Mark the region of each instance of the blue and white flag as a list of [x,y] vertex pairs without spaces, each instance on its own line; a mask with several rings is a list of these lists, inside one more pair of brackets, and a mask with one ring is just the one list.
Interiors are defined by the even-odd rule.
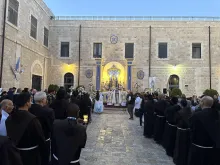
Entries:
[[20,63],[20,57],[19,57],[16,63],[15,71],[19,72],[17,71],[19,71]]

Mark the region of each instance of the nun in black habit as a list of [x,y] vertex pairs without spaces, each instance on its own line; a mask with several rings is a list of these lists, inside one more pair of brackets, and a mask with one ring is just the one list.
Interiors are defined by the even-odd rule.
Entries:
[[68,117],[64,120],[55,120],[54,125],[52,141],[52,164],[55,165],[80,165],[79,158],[80,160],[81,149],[85,147],[86,141],[87,140],[86,129],[85,127],[79,124],[78,125],[77,119],[79,116],[79,107],[75,104],[72,103],[68,105],[67,112]]
[[183,108],[178,112],[177,112],[176,116],[177,130],[175,147],[174,152],[174,157],[173,159],[175,164],[178,165],[187,165],[188,155],[190,143],[190,137],[189,120],[190,116],[191,118],[192,112],[190,107],[187,107],[187,101],[185,100],[181,100],[181,105]]
[[168,102],[164,99],[164,95],[162,94],[157,98],[159,98],[158,102],[155,103],[155,113],[156,117],[154,129],[154,140],[158,143],[160,144],[163,139],[164,128],[166,120],[165,115],[164,117],[165,110],[168,106]]
[[181,109],[180,105],[177,105],[178,101],[178,99],[177,97],[173,97],[171,100],[172,106],[166,109],[165,114],[166,120],[165,130],[163,136],[163,145],[165,148],[167,155],[172,157],[173,156],[174,148],[175,148],[176,132],[177,130],[175,117],[177,112]]
[[152,95],[148,95],[148,99],[145,103],[144,110],[144,136],[150,138],[152,137],[154,130],[155,117],[154,112],[155,108],[154,105],[154,101]]

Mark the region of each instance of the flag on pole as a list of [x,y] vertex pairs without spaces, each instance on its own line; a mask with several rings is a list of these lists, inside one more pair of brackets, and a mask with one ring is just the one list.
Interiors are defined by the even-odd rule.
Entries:
[[15,71],[19,72],[17,71],[19,71],[20,61],[20,57],[19,57],[16,63]]
[[14,76],[17,81],[17,76],[13,67],[11,65],[11,70],[14,75]]

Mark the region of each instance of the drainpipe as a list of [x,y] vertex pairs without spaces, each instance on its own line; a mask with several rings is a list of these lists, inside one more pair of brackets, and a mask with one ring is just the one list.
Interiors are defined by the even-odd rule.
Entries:
[[81,62],[81,26],[80,24],[79,31],[79,50],[78,54],[79,52],[78,66],[78,87],[80,84],[80,76]]
[[2,40],[2,47],[1,58],[1,62],[0,77],[0,87],[2,87],[2,82],[3,78],[2,80],[3,73],[4,55],[5,41],[5,36],[6,22],[6,16],[7,4],[7,0],[5,0],[4,13],[3,27]]
[[210,83],[210,89],[212,89],[212,65],[211,61],[212,63],[211,58],[211,28],[209,25],[208,29],[209,27],[209,69]]
[[152,38],[152,29],[150,25],[149,30],[149,79],[151,76],[151,50],[152,40],[151,36]]

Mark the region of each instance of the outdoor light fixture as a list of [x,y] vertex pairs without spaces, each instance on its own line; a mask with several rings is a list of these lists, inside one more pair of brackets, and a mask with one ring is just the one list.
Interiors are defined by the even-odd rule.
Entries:
[[174,71],[175,70],[177,66],[176,63],[173,67]]

